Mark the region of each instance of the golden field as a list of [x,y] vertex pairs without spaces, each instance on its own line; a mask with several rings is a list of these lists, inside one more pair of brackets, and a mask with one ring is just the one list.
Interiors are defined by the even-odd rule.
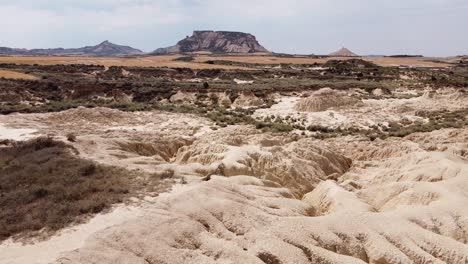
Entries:
[[37,77],[30,75],[18,72],[6,70],[0,70],[0,78],[13,79],[21,79],[32,80],[36,80],[37,78]]
[[[334,59],[343,60],[349,58],[319,58],[297,57],[258,56],[249,55],[227,56],[218,56],[202,55],[196,56],[193,62],[173,61],[184,55],[165,55],[163,56],[134,57],[128,58],[92,57],[43,56],[6,56],[0,57],[0,63],[33,64],[51,65],[60,64],[95,64],[107,66],[122,66],[145,67],[164,67],[183,68],[206,69],[222,68],[223,69],[239,69],[243,67],[239,66],[219,65],[212,65],[205,63],[210,60],[217,60],[232,61],[242,63],[275,64],[302,64],[325,63],[326,61]],[[430,67],[446,67],[451,65],[444,62],[446,60],[427,58],[393,58],[383,57],[381,58],[363,58],[364,60],[372,62],[382,66],[407,66]],[[434,62],[436,60],[441,62]]]

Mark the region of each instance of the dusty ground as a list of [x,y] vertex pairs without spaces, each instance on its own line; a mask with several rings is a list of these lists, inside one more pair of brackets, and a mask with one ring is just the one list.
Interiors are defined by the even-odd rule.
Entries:
[[[445,69],[382,67],[359,60],[335,61],[312,68],[300,63],[313,64],[316,59],[242,56],[209,57],[202,55],[193,62],[172,61],[178,56],[167,56],[142,58],[0,57],[0,62],[37,63],[49,66],[2,65],[6,70],[33,74],[39,81],[0,79],[0,110],[7,115],[0,115],[0,149],[11,142],[46,136],[66,142],[77,150],[77,156],[104,165],[142,172],[163,175],[169,172],[175,183],[170,191],[162,194],[149,190],[131,203],[114,204],[112,212],[94,215],[87,222],[65,228],[51,237],[22,240],[8,239],[0,243],[0,263],[143,263],[268,263],[370,263],[374,264],[427,263],[468,263],[468,214],[466,208],[468,188],[468,75],[464,65]],[[269,69],[225,70],[240,66],[200,63],[205,59],[267,64]],[[379,64],[444,65],[418,58],[399,59],[385,58]],[[112,65],[228,68],[215,70],[169,69],[132,67],[107,67]],[[271,67],[287,61],[297,63],[289,67]],[[52,66],[58,64],[84,63],[89,65]]]

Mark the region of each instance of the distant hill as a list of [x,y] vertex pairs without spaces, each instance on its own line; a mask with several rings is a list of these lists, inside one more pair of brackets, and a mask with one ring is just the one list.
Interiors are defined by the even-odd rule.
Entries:
[[46,56],[69,56],[73,55],[80,56],[117,56],[134,55],[143,54],[142,51],[131,47],[114,44],[108,41],[105,41],[95,46],[88,46],[80,48],[76,48],[66,49],[62,48],[44,49],[33,49],[29,50],[25,49],[16,49],[12,48],[0,47],[0,54],[9,55],[24,55],[37,56],[41,55]]
[[354,53],[348,49],[347,48],[343,48],[339,50],[330,54],[329,55],[329,56],[334,57],[358,57],[360,56]]
[[421,55],[410,55],[405,54],[401,55],[390,55],[385,57],[394,58],[421,58],[425,56]]
[[247,33],[223,31],[194,31],[192,36],[188,36],[184,39],[180,41],[175,45],[167,48],[160,48],[153,52],[156,54],[181,53],[207,52],[212,53],[246,53],[269,52],[257,41],[255,36]]
[[19,55],[23,55],[29,51],[25,49],[19,49],[4,47],[0,47],[0,54],[10,55],[11,54]]
[[384,57],[387,55],[385,55],[371,54],[367,55],[361,55],[361,57],[373,58],[377,58]]

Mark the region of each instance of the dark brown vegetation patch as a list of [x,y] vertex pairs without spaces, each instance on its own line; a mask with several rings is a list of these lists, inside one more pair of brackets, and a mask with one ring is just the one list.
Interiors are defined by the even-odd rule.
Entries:
[[110,208],[112,204],[119,203],[136,194],[145,183],[138,181],[141,175],[118,168],[99,165],[91,161],[82,159],[76,156],[76,150],[65,143],[48,138],[39,138],[24,142],[16,142],[5,147],[0,147],[0,241],[12,237],[18,238],[37,234],[39,232],[49,234],[71,224],[79,222],[89,216]]
[[269,264],[280,264],[282,263],[276,256],[271,254],[272,253],[265,252],[261,252],[257,254],[257,257],[263,261],[264,263]]

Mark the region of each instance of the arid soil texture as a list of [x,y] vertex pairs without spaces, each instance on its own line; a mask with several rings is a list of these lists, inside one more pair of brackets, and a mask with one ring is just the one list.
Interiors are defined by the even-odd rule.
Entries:
[[422,64],[405,67],[399,62],[392,66],[361,59],[315,59],[308,62],[280,61],[288,58],[266,57],[178,57],[167,59],[165,63],[182,63],[183,67],[102,63],[109,59],[85,58],[70,64],[63,61],[30,63],[29,58],[17,58],[26,64],[3,63],[0,70],[33,76],[33,78],[0,78],[0,229],[0,263],[280,263],[371,263],[375,264],[420,263],[468,263],[468,214],[466,209],[468,186],[468,69],[463,61],[426,62],[424,58],[410,58]]

